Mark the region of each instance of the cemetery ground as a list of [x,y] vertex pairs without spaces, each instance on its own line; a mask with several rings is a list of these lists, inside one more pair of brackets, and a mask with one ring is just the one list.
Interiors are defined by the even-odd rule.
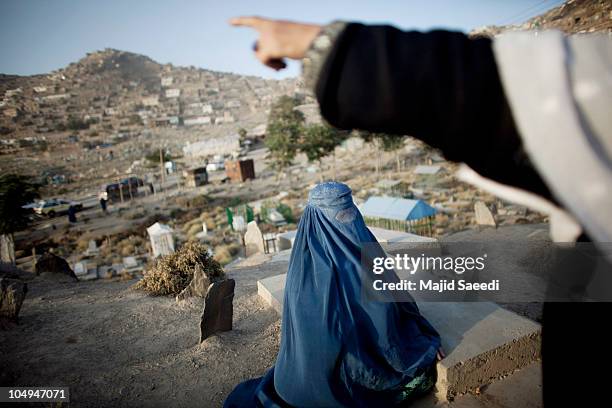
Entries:
[[[32,276],[28,278],[29,292],[20,315],[20,324],[9,331],[0,331],[0,358],[3,362],[1,383],[11,385],[53,385],[70,387],[71,406],[219,407],[233,387],[239,382],[262,375],[274,362],[279,345],[280,323],[278,316],[257,294],[257,281],[286,272],[286,262],[273,262],[269,255],[254,255],[235,266],[226,268],[227,277],[236,280],[233,331],[218,333],[199,344],[199,320],[202,310],[202,300],[177,303],[173,297],[151,296],[130,288],[137,280],[123,281],[119,278],[86,282],[71,282]],[[454,408],[487,407],[491,408],[540,407],[540,366],[537,362],[480,390],[478,395],[463,395],[449,404]],[[448,403],[436,404],[433,394],[416,402],[416,408],[448,407]]]
[[[286,263],[265,262],[267,255],[256,255],[234,263],[242,255],[239,236],[228,227],[224,208],[238,202],[245,203],[261,200],[277,200],[290,207],[297,219],[306,201],[309,188],[322,179],[332,178],[349,184],[360,203],[371,194],[381,194],[375,184],[385,178],[415,181],[413,170],[419,163],[430,163],[436,154],[417,143],[408,142],[400,155],[402,168],[398,170],[396,157],[388,155],[372,160],[377,151],[367,146],[339,153],[320,164],[312,164],[300,157],[281,179],[265,163],[266,150],[252,151],[257,179],[241,183],[221,183],[222,174],[212,174],[210,185],[187,189],[170,176],[161,193],[110,206],[109,214],[103,215],[95,196],[84,197],[85,210],[77,214],[78,222],[69,226],[65,216],[37,221],[27,232],[15,236],[18,249],[29,243],[39,242],[67,260],[72,268],[88,249],[90,242],[95,239],[98,252],[94,258],[98,266],[120,263],[124,257],[137,257],[146,270],[150,254],[145,229],[160,219],[174,228],[178,245],[194,238],[206,222],[210,238],[206,241],[225,268],[227,277],[236,280],[233,330],[215,335],[198,344],[203,299],[179,303],[171,296],[153,296],[131,289],[139,275],[119,274],[92,281],[64,282],[31,275],[26,279],[29,289],[19,316],[19,324],[0,334],[1,383],[15,385],[61,385],[70,387],[73,406],[221,406],[226,396],[238,382],[261,375],[273,364],[278,348],[280,325],[277,313],[257,296],[257,281],[267,277],[286,273]],[[497,200],[489,195],[453,179],[451,163],[439,163],[447,172],[425,179],[426,188],[415,188],[415,198],[423,198],[440,210],[435,222],[438,237],[467,229],[478,231],[474,216],[474,201],[479,200],[497,208],[496,219],[499,225],[542,222],[543,216]],[[539,364],[534,365],[490,386],[491,391],[523,395],[526,382],[536,395],[539,384]],[[451,405],[458,407],[482,406],[483,397],[458,397]],[[487,407],[521,406],[487,403]],[[516,311],[533,319],[532,311]],[[434,403],[427,399],[422,405],[429,408]],[[503,398],[497,394],[491,394],[491,398]],[[283,228],[295,229],[294,223]]]
[[219,406],[233,386],[242,380],[260,375],[273,364],[278,347],[279,331],[278,316],[257,297],[256,280],[279,271],[271,270],[266,272],[250,269],[248,274],[241,270],[226,272],[239,283],[234,301],[234,330],[213,336],[199,344],[199,322],[203,302],[176,302],[174,297],[152,296],[130,288],[137,280],[125,281],[119,279],[84,282],[59,281],[36,277],[28,280],[29,291],[20,315],[20,325],[6,331],[0,331],[0,358],[2,365],[0,382],[5,385],[62,385],[70,387],[71,406],[145,406],[208,407]]

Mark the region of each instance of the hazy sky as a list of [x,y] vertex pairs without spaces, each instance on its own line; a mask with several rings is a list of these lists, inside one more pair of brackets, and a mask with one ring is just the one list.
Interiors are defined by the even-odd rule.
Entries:
[[561,0],[302,0],[182,0],[176,1],[136,0],[0,0],[0,72],[23,75],[48,72],[78,60],[88,52],[109,47],[144,54],[161,63],[167,63],[276,78],[297,75],[299,66],[294,62],[284,73],[277,73],[260,65],[250,51],[256,35],[248,29],[231,27],[226,23],[230,17],[240,15],[257,15],[320,23],[338,19],[392,24],[407,29],[446,28],[465,31],[484,25],[520,22],[559,4]]

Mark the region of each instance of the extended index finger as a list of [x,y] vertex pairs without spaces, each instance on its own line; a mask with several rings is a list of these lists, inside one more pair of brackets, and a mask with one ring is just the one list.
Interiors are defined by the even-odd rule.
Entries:
[[262,18],[253,16],[241,16],[230,19],[230,24],[234,26],[243,26],[250,27],[256,29],[260,28],[266,20]]

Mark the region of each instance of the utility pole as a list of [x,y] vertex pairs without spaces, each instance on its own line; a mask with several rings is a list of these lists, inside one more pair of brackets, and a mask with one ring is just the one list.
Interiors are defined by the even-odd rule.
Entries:
[[161,148],[159,149],[160,161],[160,176],[161,174],[160,183],[160,192],[163,188],[162,186],[165,180],[165,167],[163,149]]
[[131,175],[128,179],[128,190],[130,198],[130,202],[134,201],[133,200],[133,195],[131,187],[131,177],[132,177]]
[[122,184],[120,179],[118,179],[117,182],[119,186],[120,200],[122,204],[124,202],[124,198],[123,193]]

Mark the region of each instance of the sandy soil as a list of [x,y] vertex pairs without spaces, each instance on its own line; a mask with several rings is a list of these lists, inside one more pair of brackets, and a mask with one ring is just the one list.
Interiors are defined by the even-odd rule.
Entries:
[[199,323],[202,301],[179,305],[171,297],[152,297],[129,289],[134,282],[106,281],[64,283],[37,278],[29,282],[29,292],[20,315],[20,325],[8,331],[0,332],[0,382],[4,385],[34,386],[51,385],[70,387],[72,406],[140,406],[213,407],[221,405],[225,397],[238,382],[261,375],[273,364],[278,347],[279,323],[277,315],[260,301],[256,291],[256,279],[281,272],[270,268],[263,270],[253,266],[248,269],[233,269],[227,273],[238,282],[234,304],[234,330],[214,336],[199,344]]

